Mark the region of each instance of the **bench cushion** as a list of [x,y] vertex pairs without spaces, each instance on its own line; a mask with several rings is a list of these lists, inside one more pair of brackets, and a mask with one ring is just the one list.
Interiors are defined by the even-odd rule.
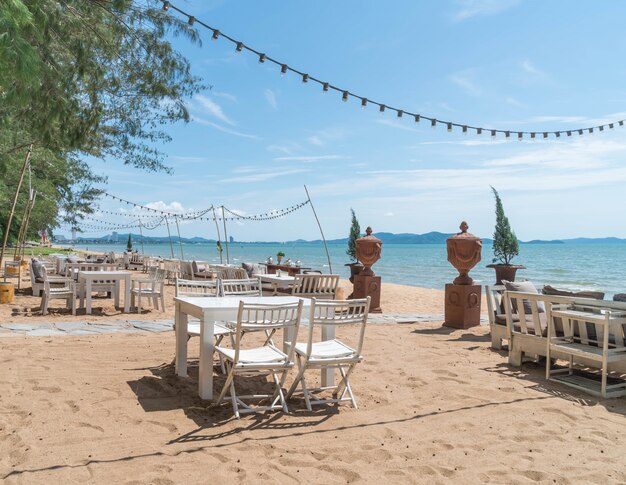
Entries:
[[[512,282],[504,280],[502,281],[505,286],[507,290],[511,291],[520,292],[540,294],[536,288],[532,282],[528,281],[516,282]],[[530,301],[526,300],[523,300],[524,310],[525,314],[530,314],[532,311]],[[541,301],[537,301],[537,309],[539,313],[545,313],[545,304]],[[516,300],[512,299],[512,304],[514,311],[518,311],[517,310]]]
[[32,268],[34,279],[35,277],[35,282],[39,283],[43,283],[44,281],[45,272],[45,268],[42,263],[38,260],[33,258],[31,261]]
[[542,290],[542,294],[548,295],[565,296],[571,296],[583,298],[588,298],[600,300],[604,299],[604,292],[588,291],[584,291],[574,292],[566,290],[557,289],[549,285],[545,285]]

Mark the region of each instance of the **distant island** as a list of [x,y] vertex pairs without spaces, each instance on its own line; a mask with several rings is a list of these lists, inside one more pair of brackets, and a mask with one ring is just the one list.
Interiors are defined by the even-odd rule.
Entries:
[[[390,244],[443,244],[454,233],[429,232],[424,234],[402,233],[397,234],[385,232],[374,233],[383,243]],[[521,244],[621,244],[626,243],[626,239],[611,237],[603,238],[577,238],[558,240],[540,240],[520,241]],[[55,238],[55,242],[61,243],[86,244],[126,244],[129,234],[118,233],[114,233],[97,238],[78,237],[74,240],[69,240],[61,236]],[[294,244],[320,244],[323,240],[306,240],[300,239],[289,241],[235,241],[231,236],[230,243],[245,244]],[[163,236],[143,236],[130,233],[132,239],[136,244],[140,241],[151,244],[169,244],[169,237]],[[216,244],[216,239],[208,239],[201,237],[193,237],[191,238],[181,238],[181,242],[185,244]],[[327,244],[347,244],[347,238],[327,240]],[[483,243],[490,244],[494,241],[489,238],[483,238]],[[178,236],[173,236],[172,241],[178,244]]]

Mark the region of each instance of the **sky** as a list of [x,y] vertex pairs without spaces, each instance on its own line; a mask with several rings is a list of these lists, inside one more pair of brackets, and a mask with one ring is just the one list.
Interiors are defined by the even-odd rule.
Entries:
[[[112,160],[90,162],[95,170],[108,176],[107,192],[142,205],[175,212],[188,212],[221,205],[241,214],[258,214],[289,207],[306,200],[306,184],[327,238],[348,237],[352,207],[362,227],[371,226],[375,232],[456,232],[461,220],[468,221],[472,234],[491,238],[495,221],[493,185],[499,192],[512,227],[521,240],[611,236],[626,237],[626,227],[618,216],[626,202],[626,126],[591,134],[519,140],[438,127],[368,105],[364,109],[357,98],[342,102],[341,93],[324,90],[294,73],[280,74],[280,68],[246,51],[239,53],[227,39],[212,40],[210,32],[199,26],[202,47],[181,39],[171,41],[191,62],[193,73],[202,78],[208,88],[188,101],[193,121],[168,127],[173,142],[159,146],[174,174],[145,173]],[[234,0],[174,0],[170,3],[239,41],[294,68],[354,93],[399,109],[457,123],[504,130],[549,131],[576,129],[626,119],[626,63],[620,60],[626,49],[626,1],[465,0],[427,1],[320,0],[313,2]],[[309,205],[282,218],[269,221],[228,222],[228,234],[240,241],[319,239],[319,231]],[[209,220],[180,223],[181,235],[216,238],[215,224]],[[132,208],[105,197],[99,206],[103,210],[133,212]],[[94,219],[123,224],[130,219],[98,212]],[[165,226],[152,230],[149,235],[167,235]],[[84,232],[95,237],[110,231]]]

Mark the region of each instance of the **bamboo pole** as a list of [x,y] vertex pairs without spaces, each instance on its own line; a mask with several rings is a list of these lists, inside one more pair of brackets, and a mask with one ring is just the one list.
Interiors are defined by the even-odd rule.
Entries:
[[222,210],[222,216],[223,224],[225,239],[226,252],[227,264],[229,264],[229,249],[228,238],[226,228],[226,220],[224,211],[224,207],[223,205],[221,206]]
[[308,201],[311,207],[318,226],[321,234],[324,246],[326,253],[329,266],[329,270],[332,275],[333,274],[331,261],[326,240],[319,220],[314,207],[307,188],[304,184],[304,188],[307,195]]
[[13,199],[12,206],[10,211],[8,220],[5,228],[3,240],[2,247],[0,251],[0,264],[1,264],[5,251],[9,233],[18,198],[24,176],[32,151],[33,146],[32,142],[29,146],[21,171],[19,180],[16,188],[15,195]]
[[214,207],[212,208],[213,214],[213,218],[216,225],[218,239],[217,240],[217,244],[220,249],[219,248],[220,260],[220,264],[223,264],[223,257],[221,248],[221,244],[220,240],[221,240],[219,225],[216,216],[215,212],[215,208]]
[[165,214],[165,219],[167,228],[170,246],[171,254],[171,258],[174,259],[174,252],[173,247],[170,230],[169,226],[169,222],[167,217]]
[[179,224],[177,216],[174,216],[175,218],[179,242],[179,244],[181,255],[181,260],[184,260],[184,256],[182,242],[180,233]]
[[143,224],[140,218],[138,221],[140,232],[140,241],[142,252],[142,256],[146,255],[145,254],[144,252],[144,248],[143,231],[142,230]]

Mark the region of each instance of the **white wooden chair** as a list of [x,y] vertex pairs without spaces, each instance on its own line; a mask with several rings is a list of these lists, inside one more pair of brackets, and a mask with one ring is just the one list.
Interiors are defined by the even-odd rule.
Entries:
[[[44,286],[42,294],[41,307],[41,311],[42,315],[46,315],[48,312],[49,301],[52,299],[65,299],[67,308],[71,308],[72,312],[72,315],[76,315],[76,300],[77,296],[76,291],[76,283],[70,278],[55,277],[53,280],[49,279],[45,271],[44,272]],[[50,285],[54,282],[54,286]]]
[[141,302],[142,297],[151,298],[154,308],[158,310],[158,301],[160,298],[162,307],[161,310],[165,312],[164,286],[166,274],[165,269],[157,269],[154,275],[144,280],[135,280],[132,282],[131,293],[131,306],[135,307],[135,298],[137,298],[137,312],[140,313],[142,309]]
[[302,297],[322,299],[335,300],[340,275],[316,274],[296,274],[294,277],[294,283],[292,289],[292,295]]
[[33,296],[40,297],[44,289],[44,277],[43,273],[46,272],[47,274],[47,268],[42,265],[38,268],[34,268],[33,265],[39,265],[40,263],[38,260],[32,259],[29,263],[29,268],[31,283],[32,292]]
[[504,285],[494,285],[492,286],[485,286],[485,290],[488,310],[488,316],[490,328],[491,342],[491,347],[496,350],[502,349],[504,339],[508,341],[508,334],[506,320],[506,315],[504,310],[503,293],[506,289]]
[[21,261],[5,261],[4,268],[4,282],[6,282],[8,278],[17,278],[17,288],[21,289],[22,272],[21,265]]
[[247,274],[246,277],[241,279],[221,279],[222,296],[262,296],[262,292],[260,280],[257,278],[247,278]]
[[[242,334],[247,331],[263,329],[269,331],[283,330],[287,340],[296,341],[300,324],[303,302],[275,305],[246,304],[240,301],[234,340],[234,349],[218,346],[216,350],[226,362],[227,378],[216,402],[217,406],[226,398],[231,401],[235,416],[239,419],[241,413],[281,410],[289,412],[282,388],[288,371],[293,367],[294,348],[292,347],[285,353],[269,341],[259,347],[244,347],[242,343]],[[273,394],[236,395],[235,376],[257,376],[259,375],[270,375],[274,383]],[[250,400],[262,400],[258,405],[251,405]],[[264,406],[260,403],[268,399]]]
[[[311,406],[316,404],[331,403],[339,403],[343,401],[351,401],[353,407],[358,408],[350,385],[349,378],[355,367],[363,359],[362,352],[365,331],[370,305],[370,297],[369,298],[340,301],[321,301],[313,299],[311,307],[309,322],[308,337],[306,342],[298,342],[294,339],[295,345],[289,344],[289,348],[295,349],[298,366],[298,374],[287,394],[287,400],[295,393],[299,386],[305,400],[307,409],[311,411]],[[306,385],[305,373],[313,368],[324,372],[328,369],[338,369],[341,375],[341,379],[337,385],[311,388]],[[353,326],[352,337],[349,341],[336,339],[334,335],[336,328],[342,326]],[[315,394],[332,389],[332,398],[321,398]],[[318,342],[314,335],[318,329],[322,336]]]

